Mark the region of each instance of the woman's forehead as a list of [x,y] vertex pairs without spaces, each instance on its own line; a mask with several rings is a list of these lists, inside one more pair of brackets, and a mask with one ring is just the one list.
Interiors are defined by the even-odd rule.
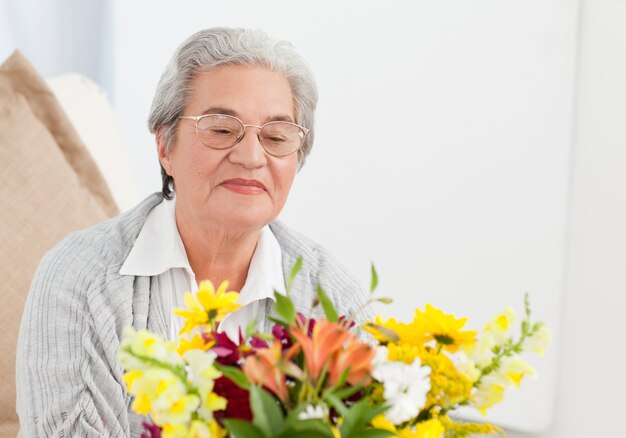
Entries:
[[288,80],[281,74],[263,67],[251,66],[227,65],[196,74],[191,83],[191,88],[187,100],[187,109],[197,115],[217,112],[242,117],[249,115],[257,115],[282,120],[293,121],[294,115],[293,94]]

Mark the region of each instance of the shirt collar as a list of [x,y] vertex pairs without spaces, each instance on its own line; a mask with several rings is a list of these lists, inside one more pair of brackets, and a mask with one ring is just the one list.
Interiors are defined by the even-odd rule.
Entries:
[[[119,271],[120,275],[145,276],[156,276],[174,268],[183,268],[195,282],[195,276],[190,266],[185,249],[176,224],[175,213],[175,198],[170,200],[165,199],[150,211],[142,228],[127,258]],[[285,296],[286,292],[285,281],[282,264],[282,253],[279,243],[269,227],[265,225],[261,230],[260,236],[250,264],[245,284],[240,292],[239,303],[243,305],[266,298],[274,299],[274,289]]]
[[120,270],[120,275],[147,276],[156,276],[172,268],[182,268],[192,274],[186,252],[176,225],[175,212],[175,199],[169,200],[165,199],[150,211],[130,253]]

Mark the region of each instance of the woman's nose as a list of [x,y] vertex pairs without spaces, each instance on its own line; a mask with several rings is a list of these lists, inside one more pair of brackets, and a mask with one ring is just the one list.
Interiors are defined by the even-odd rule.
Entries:
[[229,158],[233,163],[240,164],[247,168],[255,168],[264,166],[267,162],[267,158],[266,153],[260,142],[259,135],[259,129],[256,127],[246,126],[242,139],[232,148]]

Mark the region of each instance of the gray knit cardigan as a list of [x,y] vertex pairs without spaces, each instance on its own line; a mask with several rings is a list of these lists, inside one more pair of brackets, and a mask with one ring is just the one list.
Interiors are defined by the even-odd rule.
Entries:
[[[116,360],[123,328],[130,325],[166,336],[170,319],[159,283],[159,277],[124,276],[119,273],[151,209],[162,201],[161,194],[153,194],[127,213],[87,229],[71,234],[44,256],[33,280],[21,323],[17,352],[17,408],[21,426],[20,437],[89,437],[96,436],[119,437],[137,437],[141,436],[143,418],[130,411],[131,396],[127,393],[122,379],[123,371]],[[303,257],[303,266],[291,289],[297,310],[309,315],[318,282],[326,289],[341,314],[349,314],[365,301],[364,295],[356,280],[320,246],[277,222],[270,225],[281,247],[284,273],[288,273],[299,255]],[[268,317],[273,313],[273,300],[266,299],[258,318],[258,329],[269,332],[270,324]],[[361,318],[370,317],[368,308]]]

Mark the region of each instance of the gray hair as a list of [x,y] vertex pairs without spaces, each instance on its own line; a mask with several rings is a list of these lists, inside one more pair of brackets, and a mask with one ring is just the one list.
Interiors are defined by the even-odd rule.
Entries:
[[[191,91],[191,83],[197,73],[208,71],[222,65],[236,65],[261,66],[282,74],[289,82],[294,100],[296,122],[310,130],[302,147],[298,152],[298,163],[301,168],[313,144],[314,134],[314,113],[318,98],[317,89],[312,73],[305,61],[289,42],[272,40],[263,31],[238,28],[211,28],[197,32],[185,40],[177,49],[161,77],[152,104],[148,124],[151,133],[159,133],[167,151],[172,145],[178,125],[178,117],[182,115],[188,97]],[[163,196],[169,199],[174,181],[161,166]]]

